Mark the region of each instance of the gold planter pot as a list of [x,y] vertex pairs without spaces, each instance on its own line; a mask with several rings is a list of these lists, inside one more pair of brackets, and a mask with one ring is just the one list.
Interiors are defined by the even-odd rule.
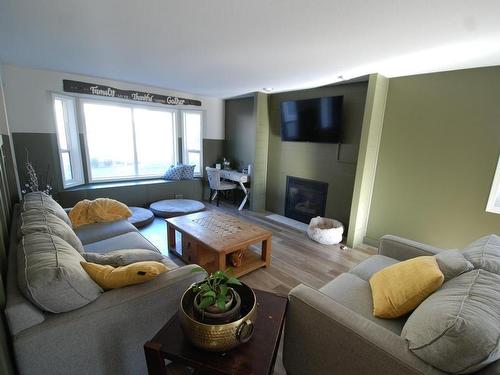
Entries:
[[240,294],[241,300],[241,318],[233,322],[224,324],[207,324],[199,322],[194,318],[193,311],[193,300],[195,296],[190,287],[182,296],[178,313],[181,326],[186,337],[195,346],[205,350],[217,352],[227,351],[249,341],[252,335],[257,313],[256,304],[256,298],[253,290],[245,285],[233,287]]

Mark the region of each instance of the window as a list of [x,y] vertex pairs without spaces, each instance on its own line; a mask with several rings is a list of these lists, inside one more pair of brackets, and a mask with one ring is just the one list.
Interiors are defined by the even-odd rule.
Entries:
[[63,184],[64,188],[82,184],[84,180],[81,156],[79,144],[79,135],[76,118],[75,109],[75,102],[74,98],[64,96],[54,95],[53,99],[56,128],[57,137]]
[[110,104],[101,102],[85,101],[83,105],[83,111],[85,122],[85,130],[89,164],[89,177],[91,181],[95,181],[157,177],[163,175],[167,168],[177,162],[176,140],[175,111],[159,109],[155,109],[116,103]]
[[183,162],[186,164],[195,165],[194,176],[202,176],[202,138],[203,140],[202,131],[202,112],[198,111],[182,111],[183,143]]
[[497,165],[496,170],[493,181],[486,209],[487,212],[490,212],[500,214],[500,156]]

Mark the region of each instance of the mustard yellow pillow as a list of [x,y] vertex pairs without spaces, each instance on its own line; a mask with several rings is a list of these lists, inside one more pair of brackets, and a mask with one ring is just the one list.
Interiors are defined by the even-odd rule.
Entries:
[[395,264],[379,271],[374,274],[369,281],[371,287],[373,300],[373,315],[382,318],[396,318],[404,315],[416,308],[425,299],[442,285],[444,277],[434,257],[432,256],[422,256]]
[[154,278],[164,272],[168,271],[168,269],[163,263],[152,261],[145,261],[143,262],[138,262],[125,266],[115,267],[108,265],[103,265],[87,262],[81,262],[82,266],[92,279],[105,290],[114,289],[145,282]]

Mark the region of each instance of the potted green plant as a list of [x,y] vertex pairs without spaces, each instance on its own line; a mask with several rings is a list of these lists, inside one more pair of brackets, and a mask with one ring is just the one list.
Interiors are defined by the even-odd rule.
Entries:
[[[238,293],[232,286],[241,285],[240,281],[232,275],[231,268],[224,271],[217,271],[209,275],[202,281],[193,285],[192,290],[195,296],[193,302],[193,311],[196,318],[202,322],[216,324],[228,323],[239,318],[241,307],[241,299]],[[193,272],[207,272],[201,267],[193,269]]]

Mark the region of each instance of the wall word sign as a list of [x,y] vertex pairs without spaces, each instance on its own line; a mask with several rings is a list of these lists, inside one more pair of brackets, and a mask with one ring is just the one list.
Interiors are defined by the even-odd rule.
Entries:
[[100,96],[111,97],[136,101],[162,104],[169,105],[184,105],[201,106],[201,101],[191,99],[175,97],[130,90],[121,90],[109,86],[69,80],[63,80],[63,89],[65,92],[69,92]]

